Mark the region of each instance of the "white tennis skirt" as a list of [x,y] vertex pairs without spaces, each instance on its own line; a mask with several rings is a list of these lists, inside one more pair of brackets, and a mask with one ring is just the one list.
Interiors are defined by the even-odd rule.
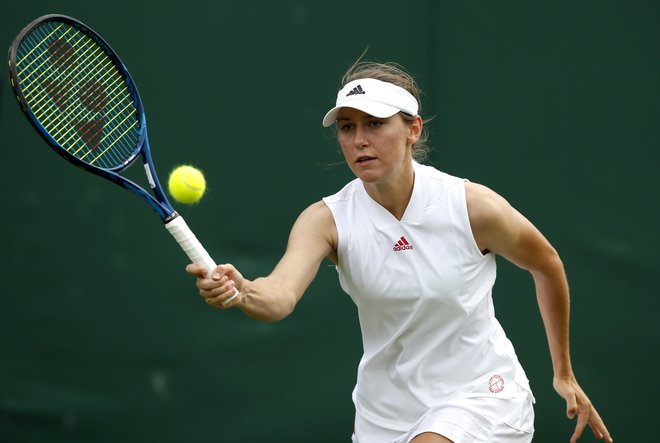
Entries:
[[528,443],[532,441],[534,426],[533,396],[521,388],[513,398],[506,399],[487,396],[456,396],[445,404],[431,408],[406,432],[394,430],[375,424],[356,413],[353,443],[408,443],[420,434],[429,432],[441,435],[456,443]]

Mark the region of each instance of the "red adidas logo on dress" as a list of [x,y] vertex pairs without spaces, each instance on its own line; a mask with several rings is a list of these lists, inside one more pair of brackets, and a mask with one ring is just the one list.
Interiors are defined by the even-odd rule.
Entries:
[[398,242],[394,245],[393,249],[395,252],[407,250],[411,250],[413,249],[413,245],[408,242],[404,236],[402,236]]

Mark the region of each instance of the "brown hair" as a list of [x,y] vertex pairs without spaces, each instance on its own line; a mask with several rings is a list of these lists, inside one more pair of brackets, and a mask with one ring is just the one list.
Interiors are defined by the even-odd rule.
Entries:
[[[419,113],[421,116],[421,101],[420,99],[421,91],[414,79],[411,75],[407,73],[403,67],[393,62],[376,62],[362,61],[358,60],[349,68],[342,78],[341,87],[354,80],[366,78],[372,78],[393,84],[404,89],[413,95],[419,104]],[[428,143],[429,134],[426,126],[424,124],[419,140],[412,146],[412,153],[414,160],[421,162],[425,160],[430,150]],[[413,117],[402,112],[398,112],[406,121],[412,121]],[[426,123],[430,120],[422,120]]]

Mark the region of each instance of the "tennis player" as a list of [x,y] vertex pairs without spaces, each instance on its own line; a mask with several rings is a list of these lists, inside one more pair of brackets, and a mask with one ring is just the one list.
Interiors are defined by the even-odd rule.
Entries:
[[306,208],[293,225],[285,254],[269,276],[248,280],[231,264],[219,265],[207,279],[205,269],[192,263],[186,270],[197,277],[197,287],[208,304],[219,309],[237,308],[255,319],[277,322],[290,314],[315,276],[325,256],[335,263],[341,285],[358,307],[364,353],[360,363],[353,398],[356,409],[354,443],[529,442],[533,438],[534,400],[527,377],[511,344],[493,313],[492,289],[496,278],[496,254],[532,273],[554,369],[553,387],[566,401],[568,418],[578,417],[570,442],[575,442],[588,424],[598,440],[613,441],[601,418],[575,378],[569,352],[569,289],[560,256],[542,234],[503,198],[490,189],[421,164],[426,150],[426,133],[420,113],[419,91],[412,77],[395,64],[358,62],[346,72],[334,107],[323,118],[324,127],[336,125],[338,140],[346,161],[356,178],[338,192]]

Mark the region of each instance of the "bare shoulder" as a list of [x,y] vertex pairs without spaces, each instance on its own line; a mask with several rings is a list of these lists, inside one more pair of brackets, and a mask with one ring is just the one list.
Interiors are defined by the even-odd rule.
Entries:
[[317,216],[322,217],[328,217],[332,218],[332,214],[330,210],[326,204],[321,200],[313,203],[304,210],[302,214],[308,214]]
[[490,251],[502,256],[524,269],[533,270],[542,268],[548,263],[552,264],[556,262],[557,254],[550,244],[534,225],[513,207],[501,196],[485,186],[466,182],[466,196],[469,218],[475,240],[481,249]]
[[326,204],[322,201],[318,201],[309,206],[300,214],[293,227],[291,234],[291,239],[297,239],[301,237],[309,239],[315,239],[328,245],[332,251],[336,251],[338,234],[332,213]]
[[489,224],[495,221],[513,209],[507,201],[500,195],[491,189],[483,185],[470,182],[465,182],[466,201],[467,205],[470,222],[474,228]]
[[466,182],[465,187],[469,221],[475,241],[481,250],[501,253],[506,249],[506,245],[512,244],[518,236],[521,228],[527,221],[500,195],[491,189],[481,184]]
[[296,222],[296,226],[300,224],[308,227],[323,230],[330,228],[336,230],[333,216],[327,205],[323,201],[319,201],[312,204],[302,211]]

